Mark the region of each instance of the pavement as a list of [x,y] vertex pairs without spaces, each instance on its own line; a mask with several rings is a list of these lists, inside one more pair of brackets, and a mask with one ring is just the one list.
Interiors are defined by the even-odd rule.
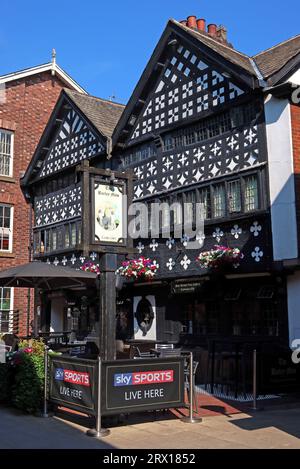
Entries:
[[12,408],[0,407],[0,449],[111,449],[115,448],[124,449],[226,449],[300,449],[300,406],[289,408],[278,408],[252,413],[242,411],[231,414],[219,414],[203,417],[202,423],[190,424],[184,423],[172,413],[168,412],[149,413],[144,421],[124,419],[123,424],[111,422],[110,428],[111,434],[100,441],[89,437],[85,435],[86,427],[80,419],[57,416],[48,418],[42,418],[23,414]]

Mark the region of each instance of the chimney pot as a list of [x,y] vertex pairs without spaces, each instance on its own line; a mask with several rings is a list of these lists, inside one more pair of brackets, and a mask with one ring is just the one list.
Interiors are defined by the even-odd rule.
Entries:
[[187,21],[187,25],[188,27],[193,29],[197,29],[197,25],[196,16],[188,16]]
[[216,36],[217,29],[217,25],[215,24],[209,24],[208,27],[208,31],[207,29],[208,34],[209,34],[214,37]]
[[197,19],[197,27],[199,31],[205,31],[206,27],[206,23],[205,19]]

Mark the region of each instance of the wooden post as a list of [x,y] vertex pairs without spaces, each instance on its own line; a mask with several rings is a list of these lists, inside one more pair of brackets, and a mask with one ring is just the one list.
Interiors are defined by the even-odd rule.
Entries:
[[102,360],[115,360],[116,356],[116,337],[115,339],[116,331],[116,279],[115,272],[117,268],[117,254],[109,253],[104,253],[100,259],[100,269],[101,273],[100,278],[100,290],[99,294],[100,302],[99,327],[99,352]]
[[89,162],[88,160],[84,160],[81,167],[82,173],[82,228],[81,226],[82,234],[82,249],[84,257],[89,255],[90,235],[90,185]]

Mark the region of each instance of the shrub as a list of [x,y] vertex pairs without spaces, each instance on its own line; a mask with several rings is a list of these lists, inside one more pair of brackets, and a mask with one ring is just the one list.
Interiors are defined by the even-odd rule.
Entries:
[[7,403],[9,403],[11,399],[12,392],[13,376],[13,369],[10,364],[4,363],[0,363],[0,402]]
[[24,350],[30,353],[32,352],[34,354],[40,356],[44,356],[44,349],[45,345],[42,339],[31,339],[27,340],[21,340],[19,343],[19,348],[20,350]]
[[17,354],[15,368],[15,379],[13,387],[12,402],[17,408],[29,413],[34,413],[41,409],[43,395],[44,381],[44,355],[36,354],[31,351],[24,349],[24,351]]

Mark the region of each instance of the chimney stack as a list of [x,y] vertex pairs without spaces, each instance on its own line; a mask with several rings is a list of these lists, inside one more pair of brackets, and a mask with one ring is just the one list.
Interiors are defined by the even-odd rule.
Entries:
[[187,26],[192,29],[197,29],[197,25],[196,16],[192,15],[194,16],[188,16],[187,21]]
[[219,41],[223,43],[227,43],[227,30],[223,25],[219,25],[216,32],[216,35]]
[[201,32],[207,34],[215,40],[221,43],[233,48],[232,44],[228,42],[227,37],[227,29],[222,25],[217,26],[217,25],[213,23],[208,25],[206,31],[206,20],[202,18],[197,19],[195,15],[187,16],[187,20],[181,20],[180,23],[185,26],[195,31]]
[[213,37],[215,37],[217,33],[217,25],[215,24],[209,24],[207,30],[208,34],[212,36]]

